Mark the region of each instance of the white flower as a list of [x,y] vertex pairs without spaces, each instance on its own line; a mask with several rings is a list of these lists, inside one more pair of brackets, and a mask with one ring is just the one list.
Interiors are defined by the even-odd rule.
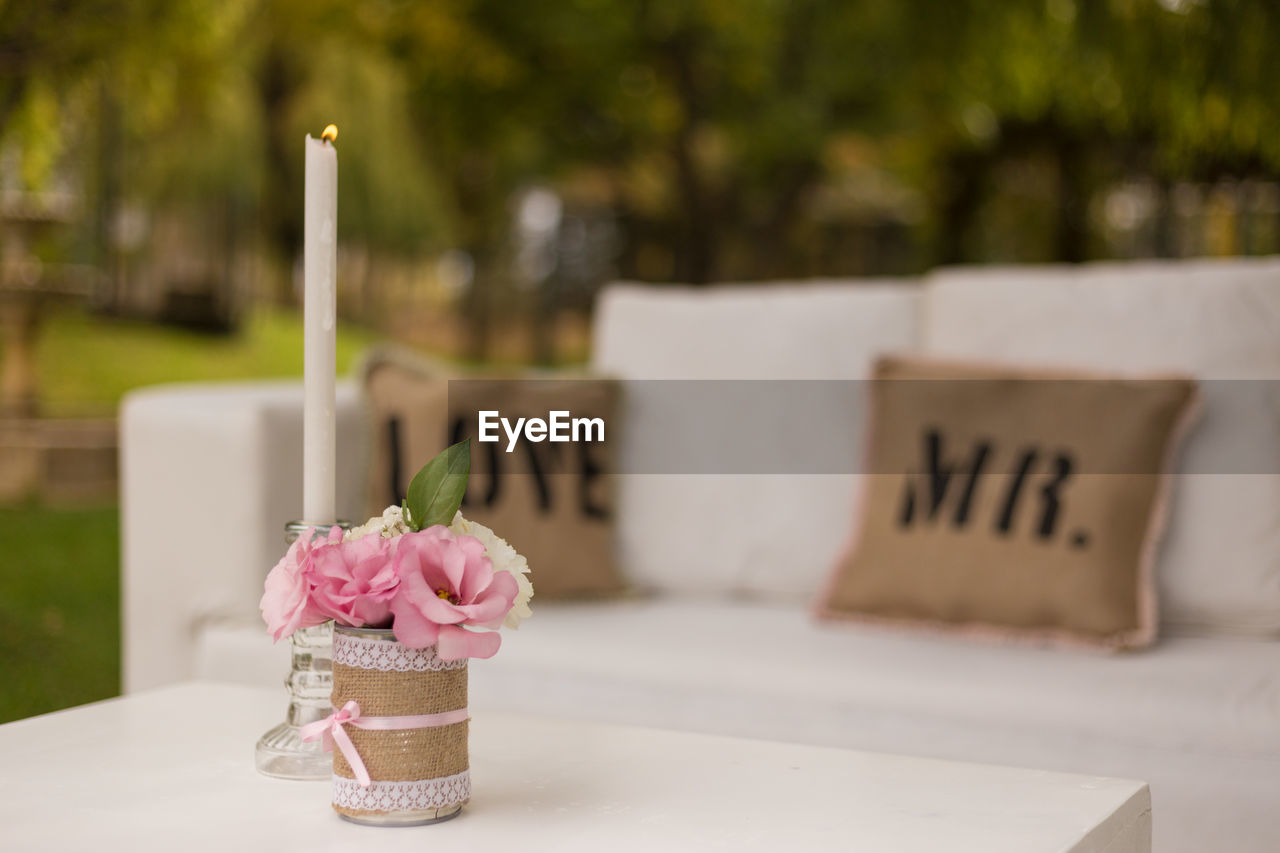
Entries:
[[384,538],[392,538],[411,531],[404,520],[401,506],[388,506],[381,516],[375,516],[364,524],[349,530],[344,534],[344,541],[352,540],[376,533]]
[[516,629],[522,620],[532,615],[529,602],[534,592],[532,584],[528,578],[529,567],[526,558],[518,553],[512,546],[484,525],[467,519],[458,511],[449,527],[451,532],[475,537],[483,543],[495,571],[506,571],[512,574],[517,581],[518,591],[513,606],[504,619],[504,627]]

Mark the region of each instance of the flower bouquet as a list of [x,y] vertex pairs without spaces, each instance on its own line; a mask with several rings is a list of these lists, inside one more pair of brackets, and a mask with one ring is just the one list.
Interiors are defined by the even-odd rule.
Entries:
[[268,576],[260,610],[276,641],[300,629],[334,620],[332,715],[302,727],[304,740],[323,739],[325,749],[333,752],[333,807],[342,817],[361,823],[409,825],[455,816],[471,795],[467,749],[467,660],[494,656],[501,644],[500,628],[515,628],[530,615],[529,601],[533,593],[526,560],[489,528],[466,519],[459,511],[470,470],[470,440],[452,446],[427,464],[411,481],[405,501],[353,530],[314,530],[296,540]]

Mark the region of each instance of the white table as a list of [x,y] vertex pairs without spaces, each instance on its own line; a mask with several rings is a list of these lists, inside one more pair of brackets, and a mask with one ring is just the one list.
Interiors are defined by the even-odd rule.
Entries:
[[341,820],[329,809],[327,783],[275,781],[255,773],[252,745],[285,709],[282,691],[190,683],[0,726],[0,847],[7,851],[209,850],[224,853],[360,850],[396,851],[451,850],[475,851],[782,850],[935,851],[939,853],[1145,853],[1151,849],[1150,798],[1145,783],[672,732],[495,714],[474,707],[471,734],[473,799],[458,819],[431,826],[392,829],[360,827]]

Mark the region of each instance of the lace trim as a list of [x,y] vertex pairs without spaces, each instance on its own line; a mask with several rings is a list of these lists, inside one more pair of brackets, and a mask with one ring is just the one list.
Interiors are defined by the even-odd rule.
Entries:
[[333,639],[333,663],[365,669],[382,671],[413,672],[452,670],[464,668],[467,663],[466,657],[452,662],[439,659],[435,646],[418,649],[409,648],[393,640],[335,632]]
[[439,809],[467,802],[472,794],[469,770],[452,776],[416,781],[374,781],[367,787],[362,787],[357,780],[334,775],[333,780],[333,802],[335,806],[351,810],[378,812],[401,812]]

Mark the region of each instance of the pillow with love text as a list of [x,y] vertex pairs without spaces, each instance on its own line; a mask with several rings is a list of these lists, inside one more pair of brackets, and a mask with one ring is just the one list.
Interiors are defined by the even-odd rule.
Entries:
[[1017,638],[1076,641],[1113,648],[1136,648],[1152,643],[1157,627],[1152,572],[1168,502],[1171,458],[1195,411],[1195,383],[1184,377],[1130,379],[1087,374],[992,367],[920,359],[884,358],[877,363],[869,390],[870,410],[862,493],[853,544],[839,561],[817,608],[821,617],[917,623]]
[[557,374],[539,374],[525,378],[493,378],[449,372],[403,353],[385,351],[368,359],[363,370],[363,388],[372,417],[373,443],[369,484],[370,515],[401,501],[416,470],[444,448],[470,437],[472,475],[460,510],[466,518],[494,529],[528,560],[538,599],[619,593],[624,587],[614,558],[614,458],[612,438],[620,384],[605,378],[562,378]]

